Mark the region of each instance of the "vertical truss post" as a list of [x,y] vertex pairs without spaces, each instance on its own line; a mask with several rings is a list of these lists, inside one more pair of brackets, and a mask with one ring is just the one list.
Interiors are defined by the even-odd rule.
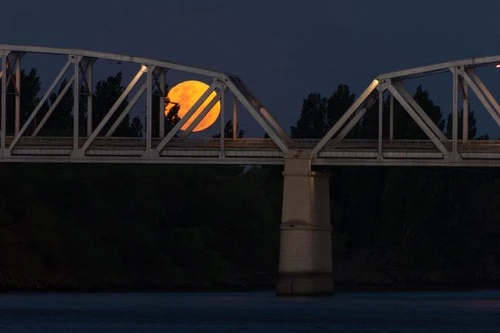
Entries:
[[3,74],[1,78],[1,110],[0,123],[1,121],[0,130],[0,148],[5,157],[6,154],[6,111],[7,105],[6,101],[7,93],[7,58],[8,54],[3,54],[2,59],[2,72]]
[[233,142],[236,142],[238,134],[237,135],[238,129],[238,99],[237,97],[233,95],[233,119],[232,123],[233,127]]
[[15,67],[15,133],[16,135],[19,131],[20,127],[20,109],[21,87],[21,56],[18,52],[18,54],[16,54]]
[[153,72],[156,68],[153,66],[148,66],[147,72],[146,97],[147,108],[146,111],[146,156],[150,156],[152,145],[152,116],[153,118],[152,111],[152,96]]
[[453,78],[453,101],[452,106],[453,104],[452,117],[452,149],[453,159],[456,160],[458,155],[458,105],[459,93],[458,88],[459,90],[458,74],[456,70],[452,72]]
[[[68,60],[47,90],[35,108],[21,128],[19,132],[15,136],[9,147],[10,150],[15,146],[27,129],[30,124],[37,115],[40,110],[43,106],[55,88],[59,83],[71,65],[72,59],[69,58]],[[71,79],[74,80],[74,75]]]
[[[387,87],[400,104],[423,131],[431,140],[434,144],[442,153],[445,159],[449,157],[449,152],[447,148],[443,143],[441,139],[437,135],[419,115],[412,107],[409,103],[403,96],[399,90],[389,81]],[[432,124],[436,125],[432,121],[431,125]]]
[[482,104],[490,114],[493,119],[494,119],[498,126],[500,126],[500,107],[493,97],[475,74],[473,70],[466,71],[463,67],[458,68],[454,67],[449,69],[453,72],[457,72],[461,75],[468,85],[478,98]]
[[165,134],[165,110],[166,88],[166,73],[164,69],[160,69],[159,80],[159,108],[158,112],[159,120],[158,124],[159,126],[159,137],[160,139],[164,138]]
[[93,83],[93,70],[94,60],[89,59],[88,62],[86,70],[87,92],[87,128],[86,135],[88,138],[92,132],[93,128],[93,88],[94,90]]
[[379,93],[378,100],[379,98],[378,123],[378,150],[379,160],[383,159],[382,143],[383,141],[383,98],[384,90],[385,88],[383,84],[379,86]]
[[102,130],[113,115],[127,97],[130,92],[137,83],[141,78],[144,73],[148,69],[143,65],[141,68],[127,86],[101,121],[96,128],[91,134],[87,136],[87,139],[80,150],[84,154],[89,147]]
[[493,95],[483,82],[479,77],[473,68],[466,69],[462,66],[461,69],[462,73],[466,73],[468,77],[472,80],[488,101],[494,108],[496,112],[500,115],[500,106],[499,104]]
[[389,139],[392,141],[394,138],[394,97],[391,92],[390,97],[390,113],[389,118],[390,116],[389,133]]
[[463,119],[462,139],[464,144],[468,143],[469,137],[468,138],[469,131],[469,126],[468,122],[469,114],[469,90],[467,82],[461,78],[461,82],[463,99],[463,107],[462,114]]
[[221,105],[220,120],[220,134],[221,132],[220,139],[220,158],[223,159],[225,155],[224,149],[225,149],[224,145],[225,141],[225,131],[224,133],[225,127],[225,123],[224,125],[225,119],[225,95],[227,94],[223,94],[220,101]]
[[78,145],[79,139],[79,112],[80,80],[80,62],[82,58],[79,56],[74,56],[74,69],[73,92],[73,153],[77,154],[79,143]]

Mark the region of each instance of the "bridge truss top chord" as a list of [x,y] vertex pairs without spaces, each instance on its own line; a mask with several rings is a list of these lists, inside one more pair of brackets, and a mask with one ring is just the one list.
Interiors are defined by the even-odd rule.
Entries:
[[[0,45],[1,66],[0,71],[0,162],[65,162],[90,163],[262,164],[282,164],[285,157],[309,157],[313,165],[426,165],[449,166],[500,166],[500,141],[478,141],[468,137],[469,89],[473,92],[492,118],[500,127],[500,106],[474,69],[480,66],[491,66],[500,63],[500,56],[454,61],[378,75],[322,139],[291,139],[239,77],[235,75],[159,60],[91,51],[33,46]],[[448,138],[404,87],[404,80],[427,75],[446,73],[450,73],[453,92],[452,135]],[[109,109],[96,122],[93,97],[94,64],[102,59],[136,65],[136,73]],[[189,75],[204,76],[209,82],[209,87],[180,120],[170,128],[165,126],[166,77],[173,70]],[[26,110],[21,102],[22,82],[22,59],[26,55],[51,55],[65,58],[61,68],[33,109]],[[226,94],[233,96],[233,138],[192,138],[191,133],[215,103],[221,102],[220,130],[224,134]],[[65,136],[44,135],[43,130],[66,94],[72,96],[72,127]],[[145,134],[141,137],[117,137],[113,134],[141,97],[145,99]],[[425,134],[426,140],[404,140],[394,137],[394,103],[399,104]],[[361,140],[347,139],[349,133],[370,110],[376,109],[378,100],[378,137]],[[264,129],[268,138],[240,138],[236,137],[238,104]],[[459,133],[459,107],[464,110],[461,139]],[[384,117],[389,117],[389,130],[384,128]],[[384,98],[390,101],[389,113],[384,106]],[[191,124],[179,135],[182,128],[189,120]],[[195,113],[206,102],[201,113]]]

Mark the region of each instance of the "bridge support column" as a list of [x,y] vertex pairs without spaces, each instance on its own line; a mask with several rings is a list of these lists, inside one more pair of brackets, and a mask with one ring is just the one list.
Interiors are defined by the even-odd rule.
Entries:
[[329,200],[329,179],[327,174],[311,171],[311,160],[309,156],[285,158],[284,177],[283,205],[281,229],[279,268],[279,277],[277,287],[277,295],[286,296],[306,296],[333,295],[334,287],[332,273],[331,238],[331,232]]

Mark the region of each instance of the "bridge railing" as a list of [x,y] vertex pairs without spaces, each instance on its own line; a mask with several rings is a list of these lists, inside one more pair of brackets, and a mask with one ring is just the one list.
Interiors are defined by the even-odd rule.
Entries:
[[[73,141],[72,137],[45,136],[38,136],[36,137],[23,137],[19,140],[14,148],[59,148],[72,149]],[[97,137],[89,149],[121,148],[134,149],[145,149],[147,143],[146,138],[120,137]],[[438,151],[432,140],[382,140],[382,149],[386,151]],[[189,138],[183,139],[173,138],[165,148],[166,150],[173,149],[209,149],[217,150],[221,149],[221,138]],[[235,140],[227,138],[223,140],[223,149],[279,150],[279,149],[271,139],[265,138],[239,138]],[[346,139],[336,143],[330,142],[324,147],[324,151],[377,151],[379,147],[379,140],[369,139]],[[500,140],[470,140],[466,142],[459,140],[458,145],[458,151],[500,151]],[[291,148],[298,150],[309,150],[317,144],[318,139],[294,139],[291,144]],[[152,138],[152,148],[156,147],[160,142],[160,138]],[[86,142],[87,137],[79,137],[79,147]],[[452,141],[442,142],[448,149],[452,149]],[[7,137],[7,146],[12,142],[13,137]]]
[[[73,142],[73,138],[69,137],[45,136],[39,136],[35,137],[22,137],[17,143],[15,147],[29,147],[33,148],[40,147],[72,147]],[[146,138],[118,137],[97,137],[89,148],[97,148],[110,147],[115,148],[119,147],[136,148],[145,148],[147,142]],[[220,149],[221,145],[220,138],[181,139],[173,138],[165,148],[170,149],[181,148],[185,149],[190,148],[196,149],[207,148]],[[270,139],[262,138],[238,138],[237,140],[229,139],[224,139],[223,147],[229,149],[233,148],[270,149],[278,149],[277,145]],[[162,141],[158,138],[152,138],[152,146],[155,147]],[[86,137],[79,137],[79,146],[83,145],[87,139]],[[13,140],[13,137],[8,137],[6,141],[9,146]]]

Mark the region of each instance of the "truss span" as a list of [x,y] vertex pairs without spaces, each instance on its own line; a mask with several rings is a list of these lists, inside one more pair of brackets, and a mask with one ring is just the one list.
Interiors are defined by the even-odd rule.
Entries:
[[[482,142],[469,137],[469,117],[470,99],[473,93],[497,125],[500,126],[500,105],[494,95],[480,78],[476,71],[477,67],[497,67],[500,63],[500,56],[473,58],[418,67],[382,74],[376,77],[366,89],[320,141],[312,148],[313,163],[331,165],[345,157],[346,164],[355,163],[359,154],[342,154],[342,143],[358,122],[369,112],[378,112],[377,132],[374,138],[377,147],[376,152],[372,152],[372,157],[378,161],[378,165],[411,165],[474,166],[479,165],[500,166],[500,161],[498,153],[499,146],[497,141]],[[424,109],[405,88],[404,84],[406,80],[424,76],[447,74],[450,78],[450,85],[452,89],[452,134],[446,134],[430,117]],[[394,116],[396,103],[427,136],[419,142],[427,144],[429,150],[424,162],[421,153],[414,155],[408,147],[402,149],[406,152],[390,152],[391,147],[400,143],[394,133]],[[333,154],[326,152],[333,148],[337,152]],[[488,146],[488,152],[483,151]],[[389,106],[384,105],[388,102]]]
[[[324,137],[318,140],[291,139],[242,80],[236,75],[165,61],[132,56],[83,50],[30,46],[0,45],[0,92],[0,162],[57,162],[104,163],[253,164],[282,164],[285,157],[304,155],[311,158],[313,165],[425,165],[448,166],[500,166],[500,141],[480,141],[469,138],[466,130],[459,133],[459,107],[468,115],[469,94],[474,93],[495,122],[500,126],[500,105],[476,72],[476,67],[500,64],[500,56],[469,59],[425,66],[378,75],[353,104],[332,127]],[[416,77],[450,73],[453,92],[453,128],[451,136],[445,135],[404,87],[404,81]],[[164,124],[166,77],[175,71],[188,75],[205,76],[209,82],[209,87],[181,120],[170,128]],[[136,73],[110,107],[97,117],[93,101],[94,64],[104,60],[135,65]],[[55,76],[32,109],[26,110],[21,104],[22,82],[21,78],[22,60],[26,54],[55,56],[65,58]],[[232,138],[196,138],[190,133],[216,101],[230,107],[233,117]],[[145,127],[142,137],[122,137],[115,135],[119,125],[139,100],[145,100]],[[408,114],[427,137],[419,140],[410,140],[394,136],[394,107],[396,103]],[[58,137],[44,131],[65,95],[72,96],[72,123]],[[260,126],[269,138],[237,138],[237,112],[247,112]],[[349,133],[367,113],[378,111],[378,134],[368,139],[349,139]],[[223,111],[220,120],[220,133],[224,132],[225,119]],[[191,117],[192,123],[184,132],[179,131]],[[205,102],[209,102],[199,115],[194,113]],[[390,101],[390,111],[384,108],[384,99]],[[468,128],[468,118],[464,116],[462,126]],[[214,91],[216,96],[213,100],[207,101]],[[232,106],[227,101],[227,96],[232,97]]]
[[[181,128],[189,119],[190,123],[180,136],[186,140],[215,103],[220,103],[223,111],[227,95],[233,98],[233,133],[237,133],[238,126],[236,118],[238,112],[247,112],[261,127],[281,153],[288,153],[290,138],[256,98],[251,93],[239,77],[216,71],[164,61],[125,55],[82,50],[32,46],[0,45],[0,54],[2,61],[0,70],[1,84],[0,150],[3,160],[9,160],[14,152],[22,150],[19,145],[28,138],[39,137],[61,102],[68,93],[72,98],[72,130],[60,129],[72,133],[72,156],[83,161],[96,141],[112,137],[121,123],[139,100],[146,100],[145,129],[143,134],[145,138],[145,147],[144,158],[168,156],[165,152],[169,147],[169,143],[178,136]],[[21,112],[22,71],[21,63],[25,54],[67,57],[54,79],[33,109]],[[111,107],[97,117],[93,108],[93,92],[94,64],[103,60],[110,60],[117,63],[128,63],[136,66],[137,73],[128,83]],[[204,76],[210,83],[209,87],[187,112],[183,118],[170,128],[165,124],[166,82],[167,73],[180,72],[184,75]],[[224,160],[226,140],[222,137],[219,141],[220,158]],[[220,116],[220,132],[224,133],[225,117]],[[243,106],[243,110],[238,111],[238,105]],[[87,124],[80,123],[83,118]]]

